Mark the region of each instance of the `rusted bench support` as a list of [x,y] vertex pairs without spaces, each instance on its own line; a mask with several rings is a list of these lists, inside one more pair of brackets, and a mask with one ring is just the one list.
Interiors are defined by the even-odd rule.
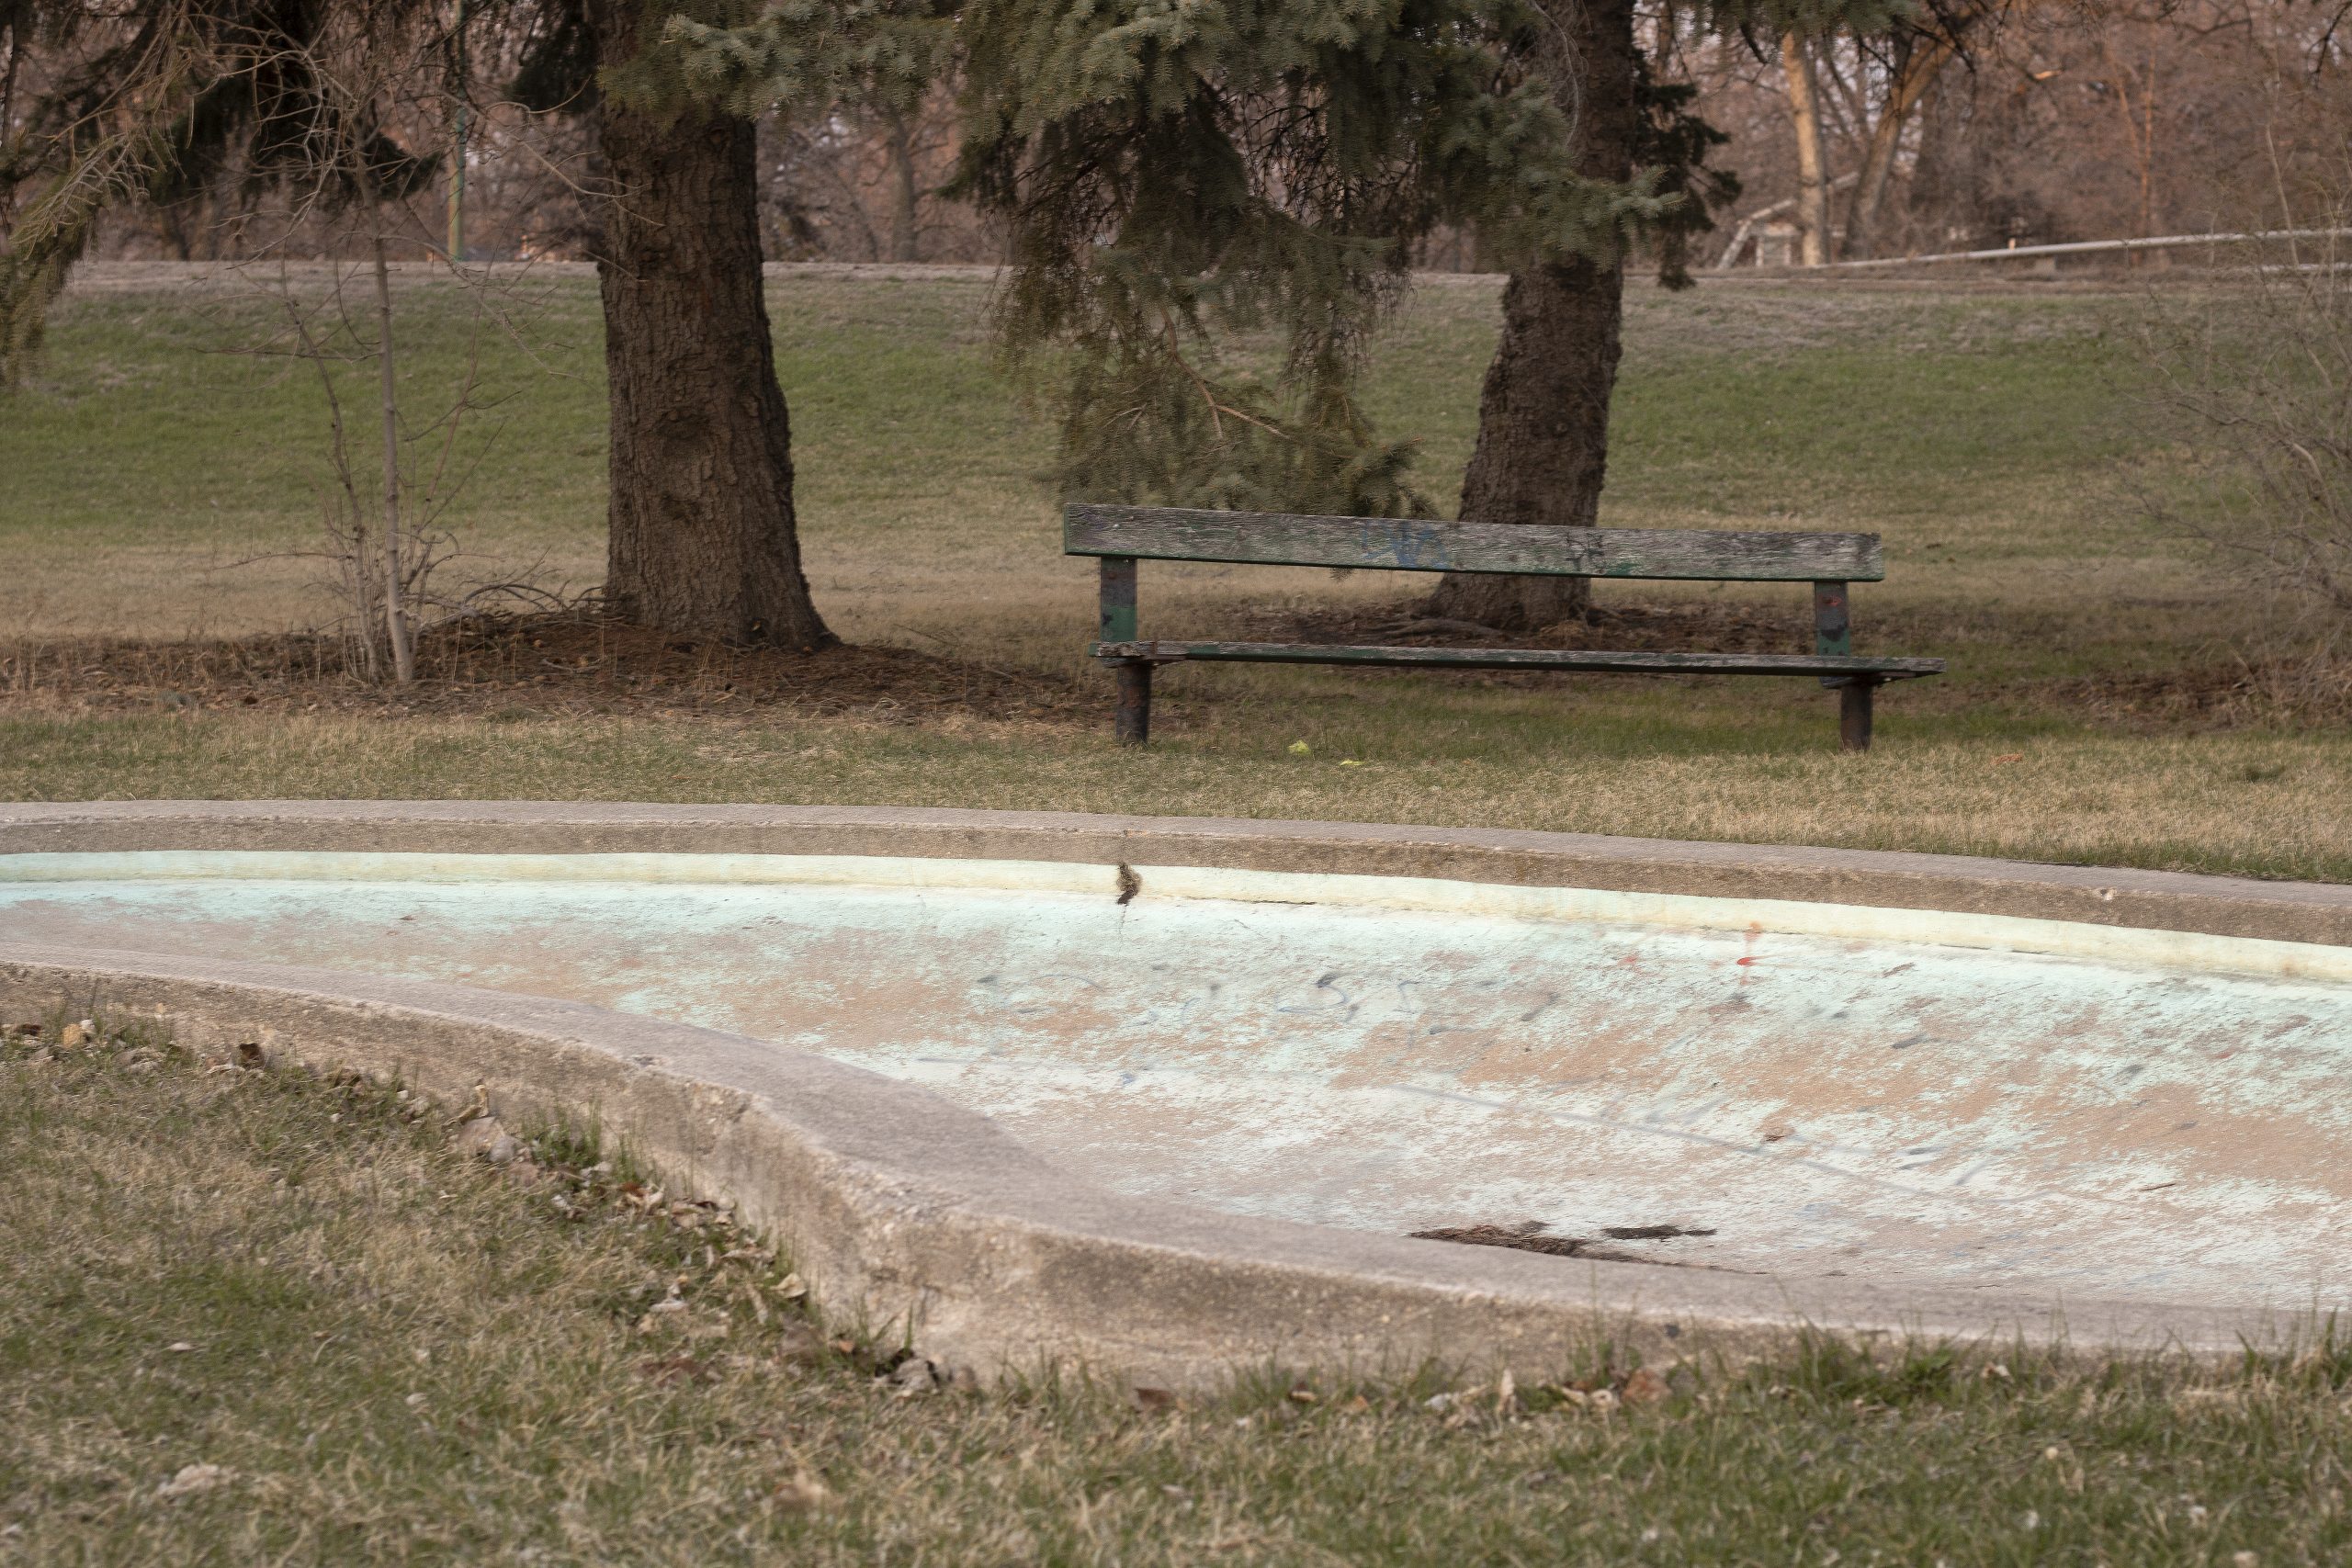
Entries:
[[1871,677],[1847,678],[1840,685],[1839,735],[1841,750],[1854,752],[1869,750],[1871,740],[1874,691],[1881,682]]
[[1144,659],[1130,659],[1113,661],[1117,688],[1114,725],[1115,739],[1119,744],[1139,746],[1148,743],[1149,736],[1153,662]]

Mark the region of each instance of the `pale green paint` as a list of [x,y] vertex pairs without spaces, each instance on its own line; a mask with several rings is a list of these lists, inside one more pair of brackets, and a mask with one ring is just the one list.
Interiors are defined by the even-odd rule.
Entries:
[[[2174,968],[2352,984],[2352,947],[1951,911],[1381,876],[1340,875],[1145,864],[1134,867],[1149,897],[1385,908],[1532,920],[1630,921],[1679,930],[1747,931],[2022,953]],[[892,886],[1116,894],[1116,867],[1060,862],[896,857],[731,854],[481,854],[193,851],[0,855],[0,881],[117,881],[152,878],[330,881],[623,882]]]

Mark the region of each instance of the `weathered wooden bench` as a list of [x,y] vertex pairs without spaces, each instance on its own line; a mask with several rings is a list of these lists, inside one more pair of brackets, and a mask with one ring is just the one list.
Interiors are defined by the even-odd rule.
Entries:
[[[1864,750],[1870,745],[1874,690],[1885,682],[1941,674],[1942,660],[1859,658],[1852,655],[1848,585],[1884,577],[1880,542],[1874,535],[1784,532],[1628,531],[1573,527],[1253,513],[1075,503],[1065,510],[1065,554],[1101,558],[1100,640],[1089,649],[1117,675],[1116,737],[1126,744],[1148,739],[1153,669],[1177,662],[1231,661],[1638,673],[1812,676],[1840,692],[1840,738],[1845,750]],[[1140,559],[1686,581],[1812,582],[1816,650],[1809,655],[1438,648],[1142,640],[1137,628],[1137,564]]]

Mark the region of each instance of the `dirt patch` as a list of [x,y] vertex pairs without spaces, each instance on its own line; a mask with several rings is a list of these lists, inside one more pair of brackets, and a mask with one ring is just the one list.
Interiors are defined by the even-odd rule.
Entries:
[[419,637],[417,682],[405,688],[366,680],[349,640],[333,635],[304,634],[213,641],[153,642],[124,638],[21,642],[0,648],[0,693],[10,703],[85,710],[254,710],[473,715],[495,718],[673,713],[851,717],[892,724],[934,724],[961,717],[1072,727],[1101,720],[1105,694],[1037,671],[994,667],[898,648],[838,646],[806,653],[682,638],[592,615],[567,614],[447,623]]
[[[678,638],[576,611],[537,616],[476,618],[435,627],[419,639],[420,681],[405,689],[365,680],[347,640],[327,633],[198,641],[84,638],[0,643],[0,705],[71,712],[232,710],[467,715],[496,719],[678,714],[787,719],[823,717],[898,726],[951,727],[978,721],[1073,730],[1102,726],[1108,713],[1108,683],[889,646],[838,646],[808,654]],[[1969,678],[1964,657],[1951,678],[1905,687],[1904,701],[1938,711],[1989,704],[2054,712],[2102,726],[2154,733],[2352,721],[2352,661],[2210,661],[2171,669],[2035,678]],[[1244,607],[1235,631],[1251,640],[1414,647],[1522,647],[1604,650],[1789,653],[1811,650],[1811,620],[1802,605],[1713,603],[1597,606],[1592,615],[1523,637],[1418,617],[1409,600],[1373,605]],[[1419,677],[1470,686],[1539,689],[1580,678],[1542,671],[1417,671]],[[1871,645],[1914,652],[1949,627],[1887,626]],[[1162,723],[1179,726],[1204,698],[1162,703]]]

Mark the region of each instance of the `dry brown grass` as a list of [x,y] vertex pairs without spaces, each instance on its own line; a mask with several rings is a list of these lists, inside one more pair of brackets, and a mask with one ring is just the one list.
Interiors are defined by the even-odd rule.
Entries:
[[1652,694],[1597,685],[1572,694],[1500,692],[1463,703],[1431,683],[1398,681],[1376,701],[1335,700],[1275,708],[1226,702],[1172,704],[1170,737],[1141,754],[1116,750],[1100,727],[957,713],[916,727],[857,718],[797,723],[681,716],[651,719],[548,717],[519,705],[481,718],[205,715],[0,720],[0,798],[504,798],[901,805],[1423,823],[1984,854],[2048,861],[2352,882],[2352,736],[2236,730],[2159,736],[1995,729],[1939,738],[1907,721],[1893,698],[1880,746],[1862,757],[1837,754],[1818,694],[1753,700],[1740,719],[1661,716]]

